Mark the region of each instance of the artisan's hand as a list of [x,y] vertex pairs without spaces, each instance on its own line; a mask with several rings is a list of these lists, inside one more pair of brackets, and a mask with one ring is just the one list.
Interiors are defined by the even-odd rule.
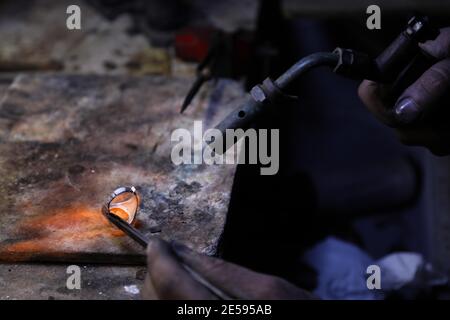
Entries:
[[181,262],[193,269],[212,285],[225,293],[230,297],[238,299],[313,299],[312,295],[280,278],[258,273],[225,261],[196,253],[186,247],[175,243],[171,245],[159,239],[150,241],[147,251],[148,272],[142,298],[149,299],[218,299],[207,288],[197,281],[186,271]]
[[[390,126],[395,128],[402,142],[409,145],[420,145],[426,147],[436,154],[441,155],[450,154],[450,28],[441,29],[441,33],[436,40],[424,43],[421,47],[425,52],[440,60],[429,69],[413,84],[402,93],[393,107],[387,103],[390,87],[366,80],[360,85],[359,94],[362,100],[371,112],[380,120]],[[388,110],[395,110],[389,113]]]

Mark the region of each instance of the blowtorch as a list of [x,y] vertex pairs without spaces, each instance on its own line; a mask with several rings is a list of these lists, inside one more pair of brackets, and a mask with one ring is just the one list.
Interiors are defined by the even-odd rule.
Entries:
[[[336,73],[346,77],[361,80],[365,79],[392,85],[392,97],[401,92],[410,85],[427,69],[435,62],[433,58],[422,51],[419,44],[429,40],[433,40],[439,35],[439,31],[431,26],[427,17],[417,16],[410,19],[407,26],[387,48],[375,59],[364,53],[358,52],[351,49],[338,48],[331,52],[321,52],[312,54],[300,60],[284,73],[275,81],[269,78],[265,79],[262,84],[254,86],[250,91],[250,96],[246,102],[227,115],[216,127],[224,136],[227,129],[245,129],[250,128],[255,120],[268,108],[292,97],[284,92],[287,87],[311,69],[323,66],[330,67]],[[225,151],[232,146],[227,145],[224,150]]]

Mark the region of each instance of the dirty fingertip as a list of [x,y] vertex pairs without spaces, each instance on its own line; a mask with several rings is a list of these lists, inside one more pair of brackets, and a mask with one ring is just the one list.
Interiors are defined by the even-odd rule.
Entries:
[[146,248],[147,256],[147,260],[148,262],[153,261],[153,258],[156,258],[166,247],[167,249],[167,244],[164,240],[157,238],[152,238],[152,240],[148,242],[147,249]]
[[435,40],[429,40],[423,43],[420,43],[419,45],[423,51],[424,51],[429,55],[437,59],[444,59],[450,56],[450,28],[445,28],[440,30],[440,34],[438,36]]
[[186,254],[192,252],[192,250],[183,244],[179,242],[175,241],[171,241],[171,246],[174,251],[178,254],[181,255]]

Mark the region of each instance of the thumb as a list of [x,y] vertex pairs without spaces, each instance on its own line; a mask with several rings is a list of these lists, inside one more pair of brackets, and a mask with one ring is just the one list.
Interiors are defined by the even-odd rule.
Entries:
[[420,118],[433,107],[437,107],[436,105],[448,92],[450,88],[450,59],[447,58],[435,64],[422,75],[415,83],[405,90],[405,91],[398,99],[394,109],[395,118],[400,122],[404,124],[408,124],[414,122]]
[[215,297],[205,288],[201,284],[194,280],[181,264],[179,260],[168,243],[158,238],[152,238],[147,248],[148,285],[150,291],[160,299],[215,299]]

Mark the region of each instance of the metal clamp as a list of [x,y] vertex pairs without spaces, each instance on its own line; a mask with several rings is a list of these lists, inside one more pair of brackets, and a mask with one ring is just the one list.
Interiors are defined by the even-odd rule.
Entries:
[[272,79],[266,78],[263,83],[255,86],[251,89],[250,94],[254,100],[262,104],[278,102],[282,100],[295,100],[299,97],[286,94],[278,87]]

